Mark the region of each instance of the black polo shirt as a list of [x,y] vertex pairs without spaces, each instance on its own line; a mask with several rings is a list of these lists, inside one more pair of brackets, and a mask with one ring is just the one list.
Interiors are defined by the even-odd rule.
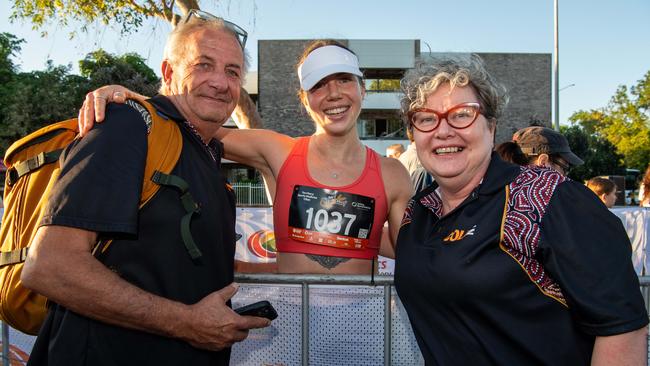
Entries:
[[[459,207],[441,218],[441,202],[435,191],[436,183],[413,198],[409,204],[398,238],[396,250],[395,282],[397,291],[405,306],[427,365],[586,365],[590,363],[595,337],[612,335],[636,330],[648,324],[648,318],[631,261],[631,247],[622,223],[583,185],[569,180],[550,170],[517,166],[504,162],[494,153],[489,168],[482,182]],[[507,213],[503,236],[500,232],[505,209]]]
[[[166,97],[157,97],[150,100],[161,114],[179,123],[183,139],[182,155],[171,173],[188,181],[191,194],[201,207],[201,212],[192,219],[191,233],[203,256],[197,262],[191,259],[181,239],[180,222],[185,213],[177,189],[164,187],[139,211],[138,207],[147,147],[146,127],[142,115],[132,107],[126,105],[108,104],[106,122],[95,126],[88,136],[68,147],[63,155],[61,175],[51,195],[42,225],[70,226],[98,232],[101,237],[115,239],[107,251],[98,258],[127,281],[153,294],[188,304],[196,303],[205,296],[228,285],[233,279],[235,240],[235,203],[233,193],[228,189],[219,165],[222,150],[220,143],[211,143],[216,160],[211,157],[206,147],[184,122],[181,115]],[[197,349],[182,341],[107,324],[81,316],[61,306],[54,305],[39,335],[31,356],[30,365],[227,365],[230,351],[210,352]]]

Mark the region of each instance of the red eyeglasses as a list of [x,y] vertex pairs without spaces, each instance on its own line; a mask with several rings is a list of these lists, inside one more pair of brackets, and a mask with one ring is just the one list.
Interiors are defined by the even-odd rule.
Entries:
[[482,111],[479,103],[472,102],[470,103],[463,103],[452,107],[443,113],[440,113],[428,108],[419,108],[409,111],[407,116],[412,126],[416,129],[422,132],[428,132],[432,131],[438,127],[442,119],[446,119],[448,124],[455,129],[462,129],[467,128],[472,125]]

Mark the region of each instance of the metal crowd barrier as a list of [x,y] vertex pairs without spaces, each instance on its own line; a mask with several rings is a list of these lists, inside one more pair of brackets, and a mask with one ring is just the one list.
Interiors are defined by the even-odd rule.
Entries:
[[237,201],[237,207],[254,206],[271,206],[267,198],[265,185],[262,183],[235,183],[231,185],[235,192]]
[[[301,358],[302,365],[309,365],[309,293],[311,285],[337,285],[344,286],[348,285],[361,286],[383,286],[384,304],[384,365],[389,366],[391,362],[391,340],[392,296],[393,276],[345,275],[309,275],[287,274],[243,274],[239,273],[235,275],[235,282],[248,284],[283,285],[301,285],[301,306],[302,310],[301,319],[301,331],[302,335]],[[11,365],[10,351],[9,327],[2,322],[2,365]],[[640,276],[639,279],[641,291],[647,308],[650,314],[650,276]],[[650,361],[650,346],[647,354]]]
[[[641,290],[645,303],[648,314],[650,314],[650,276],[639,276],[639,281]],[[649,344],[649,353],[650,351],[650,342]]]
[[301,328],[302,336],[301,353],[302,365],[309,366],[309,287],[312,285],[353,285],[382,286],[384,290],[384,365],[389,366],[391,363],[391,343],[392,295],[391,288],[393,284],[393,276],[347,275],[274,274],[245,274],[239,273],[235,275],[235,281],[239,283],[258,284],[290,284],[302,286],[302,301]]

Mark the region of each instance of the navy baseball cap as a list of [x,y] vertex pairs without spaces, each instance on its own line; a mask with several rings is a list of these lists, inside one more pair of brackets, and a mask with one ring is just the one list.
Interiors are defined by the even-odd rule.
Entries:
[[552,129],[539,126],[532,126],[517,131],[513,136],[513,140],[519,145],[521,149],[526,155],[555,154],[559,155],[571,165],[576,166],[584,164],[584,161],[574,154],[570,149],[567,139],[561,134]]

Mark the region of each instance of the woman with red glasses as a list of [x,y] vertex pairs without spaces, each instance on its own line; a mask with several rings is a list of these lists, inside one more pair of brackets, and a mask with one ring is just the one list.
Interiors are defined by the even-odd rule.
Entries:
[[426,363],[444,365],[528,365],[645,364],[648,318],[631,261],[630,243],[622,224],[582,184],[571,181],[552,169],[537,167],[523,167],[504,162],[493,150],[497,122],[507,102],[505,90],[486,71],[480,58],[474,55],[464,58],[420,61],[402,80],[403,97],[401,104],[408,128],[413,132],[420,161],[435,179],[435,183],[412,198],[403,219],[396,248],[395,285],[407,312]]

